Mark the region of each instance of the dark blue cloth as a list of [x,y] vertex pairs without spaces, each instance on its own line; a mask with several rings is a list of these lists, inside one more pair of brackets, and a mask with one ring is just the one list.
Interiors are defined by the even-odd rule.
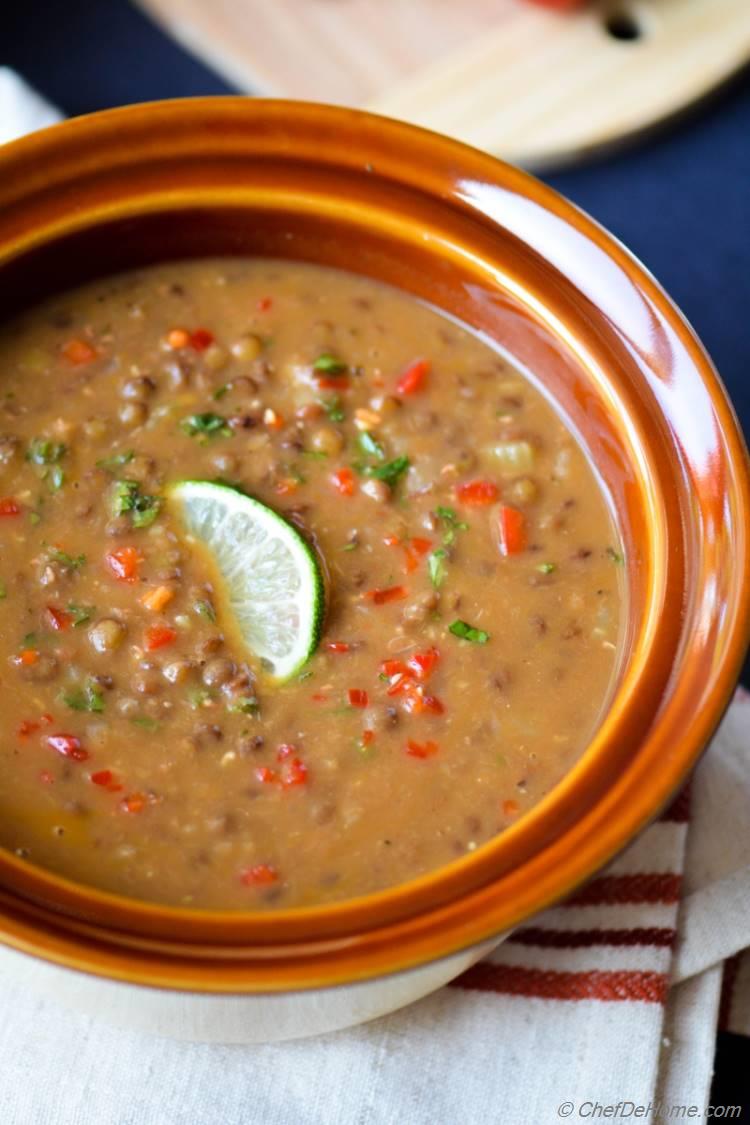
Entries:
[[[580,167],[546,177],[548,181],[611,230],[641,258],[681,307],[707,346],[732,396],[746,433],[750,433],[750,78],[746,73],[708,103],[648,139]],[[232,92],[221,80],[181,50],[125,0],[30,0],[7,5],[3,13],[2,63],[12,66],[68,115],[144,100]],[[712,1100],[715,1105],[747,1105],[747,1047],[741,1038],[720,1035]]]

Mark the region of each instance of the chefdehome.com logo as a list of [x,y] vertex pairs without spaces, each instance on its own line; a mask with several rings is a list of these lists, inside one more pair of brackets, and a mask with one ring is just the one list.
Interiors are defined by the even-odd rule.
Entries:
[[557,1114],[560,1119],[603,1120],[645,1120],[653,1123],[698,1120],[729,1120],[742,1117],[742,1106],[713,1106],[703,1107],[696,1105],[675,1104],[671,1105],[659,1101],[639,1104],[627,1100],[609,1104],[591,1100],[578,1102],[568,1100],[561,1103],[557,1108]]

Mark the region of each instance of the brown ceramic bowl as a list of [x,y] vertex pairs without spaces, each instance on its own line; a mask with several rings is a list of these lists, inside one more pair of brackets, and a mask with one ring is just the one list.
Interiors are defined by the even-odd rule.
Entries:
[[258,254],[296,258],[342,267],[397,285],[500,341],[540,378],[579,433],[612,498],[626,551],[629,588],[628,628],[620,677],[610,710],[583,758],[550,795],[516,825],[469,856],[413,882],[371,896],[325,907],[260,914],[191,911],[134,902],[66,881],[0,851],[0,939],[10,947],[95,977],[183,996],[289,994],[378,978],[382,996],[388,974],[437,963],[441,973],[422,975],[422,992],[451,977],[506,931],[592,875],[665,805],[700,755],[730,698],[748,639],[749,497],[746,451],[724,389],[697,338],[655,281],[615,240],[559,196],[522,172],[442,137],[362,113],[307,104],[228,98],[142,105],[73,120],[0,149],[0,278],[6,312],[85,279],[152,261],[209,254]]

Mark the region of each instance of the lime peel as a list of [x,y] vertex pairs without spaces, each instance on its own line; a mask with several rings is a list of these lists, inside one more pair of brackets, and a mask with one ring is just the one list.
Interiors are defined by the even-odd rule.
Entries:
[[205,546],[222,578],[226,600],[238,631],[249,650],[278,681],[286,681],[298,673],[311,657],[320,640],[325,603],[323,574],[314,551],[297,530],[272,508],[228,485],[210,481],[188,480],[169,486],[166,501],[177,514],[187,534]]

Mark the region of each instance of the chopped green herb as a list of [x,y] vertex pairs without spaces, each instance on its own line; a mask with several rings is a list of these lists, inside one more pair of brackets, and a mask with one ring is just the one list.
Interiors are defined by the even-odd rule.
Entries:
[[219,387],[213,394],[213,399],[217,401],[221,400],[230,390],[232,387],[232,383],[228,382]]
[[6,599],[7,595],[7,588],[5,583],[0,580],[0,600]]
[[443,548],[439,548],[431,553],[428,558],[428,570],[432,584],[435,589],[439,589],[446,576],[445,560],[447,556],[447,551]]
[[548,575],[554,572],[557,568],[556,564],[549,562],[544,562],[536,567],[537,571],[543,574]]
[[234,703],[229,706],[228,710],[233,713],[252,714],[257,714],[261,708],[257,697],[248,697]]
[[337,423],[345,421],[345,413],[342,408],[339,396],[334,396],[330,398],[319,400],[319,405],[322,406],[330,421]]
[[357,540],[352,540],[340,549],[345,552],[350,552],[355,550],[358,548],[359,544]]
[[132,724],[148,731],[155,732],[160,729],[160,724],[154,719],[147,717],[136,717],[131,720]]
[[210,412],[189,415],[180,422],[180,429],[189,436],[197,436],[209,438],[217,436],[231,436],[231,430],[223,416]]
[[143,528],[151,525],[158,515],[162,505],[161,498],[141,493],[138,482],[130,480],[120,480],[113,485],[113,494],[112,509],[114,515],[129,514],[134,528]]
[[72,627],[77,628],[82,626],[91,620],[97,609],[93,606],[78,605],[73,603],[68,603],[67,610],[72,616]]
[[211,694],[208,690],[202,689],[194,689],[188,693],[188,699],[193,709],[198,709],[208,702],[212,700]]
[[129,450],[111,456],[107,458],[101,459],[96,462],[96,466],[109,471],[113,471],[129,463],[134,458],[134,450]]
[[35,438],[30,443],[26,455],[26,459],[37,465],[51,465],[59,462],[66,452],[67,447],[62,443],[53,442],[47,439]]
[[33,632],[29,632],[22,637],[21,646],[25,648],[30,647],[36,647],[45,638]]
[[313,671],[309,669],[304,670],[298,675],[297,680],[301,682],[313,676]]
[[624,555],[611,547],[607,547],[606,552],[608,557],[617,565],[622,565],[624,561]]
[[60,698],[68,707],[76,711],[100,713],[104,711],[104,699],[102,691],[93,679],[88,679],[83,688],[67,693],[62,693]]
[[84,554],[73,556],[66,552],[55,547],[48,547],[47,552],[50,561],[54,561],[67,568],[77,570],[81,568],[86,562],[86,555]]
[[199,600],[194,603],[194,608],[197,613],[213,623],[216,621],[216,615],[214,607],[210,601],[206,600]]
[[303,455],[308,458],[312,460],[324,460],[328,458],[328,453],[322,451],[312,450],[303,450]]
[[346,364],[330,353],[322,353],[315,361],[313,365],[313,369],[316,373],[331,375],[337,375],[342,374],[347,371],[347,364]]
[[443,546],[449,546],[453,544],[459,531],[468,530],[469,524],[459,520],[454,509],[449,507],[439,506],[436,509],[436,514],[443,522],[445,526],[443,541]]
[[490,638],[486,631],[476,628],[461,620],[455,620],[449,627],[449,632],[455,636],[477,644],[486,644]]
[[31,524],[35,526],[41,522],[41,516],[39,512],[35,511],[31,511],[29,514],[29,519]]
[[383,465],[372,468],[365,474],[385,482],[392,487],[396,485],[401,476],[407,471],[410,466],[410,459],[406,456],[401,456]]
[[358,439],[358,444],[363,453],[381,460],[385,460],[385,452],[382,445],[376,441],[368,431],[364,431],[359,434]]
[[65,480],[65,473],[59,465],[53,465],[43,474],[43,478],[47,481],[51,491],[58,491],[62,486]]

